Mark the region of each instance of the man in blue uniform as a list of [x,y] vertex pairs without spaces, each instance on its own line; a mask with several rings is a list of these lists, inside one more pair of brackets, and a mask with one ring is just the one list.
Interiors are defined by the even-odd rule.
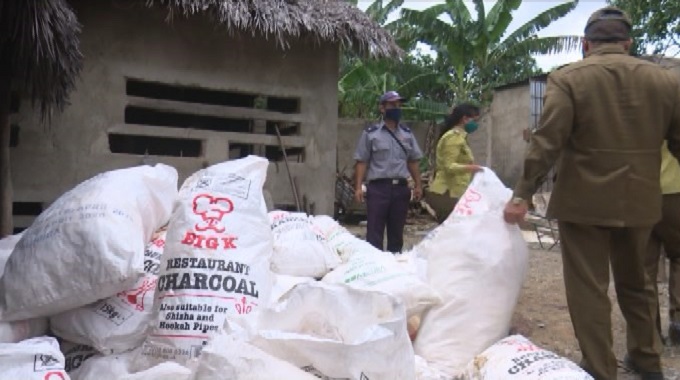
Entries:
[[423,155],[414,136],[409,128],[399,123],[401,116],[401,106],[404,99],[396,91],[389,91],[381,96],[379,108],[382,115],[382,121],[365,129],[360,138],[354,156],[356,161],[355,172],[355,197],[358,202],[363,202],[362,184],[365,178],[367,182],[366,202],[367,210],[367,242],[383,251],[383,241],[385,229],[387,228],[387,252],[401,252],[403,245],[403,232],[411,196],[411,192],[407,180],[409,173],[415,184],[412,195],[418,200],[422,194],[421,178],[418,164]]

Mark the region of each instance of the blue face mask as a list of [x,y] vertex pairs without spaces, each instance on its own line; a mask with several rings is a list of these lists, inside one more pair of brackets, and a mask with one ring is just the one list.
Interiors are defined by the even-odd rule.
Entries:
[[466,133],[470,134],[476,131],[477,130],[479,126],[477,122],[474,119],[469,121],[464,125],[464,129]]
[[402,114],[402,110],[399,108],[389,108],[391,109],[386,109],[385,112],[384,119],[389,120],[391,120],[398,123],[400,121]]

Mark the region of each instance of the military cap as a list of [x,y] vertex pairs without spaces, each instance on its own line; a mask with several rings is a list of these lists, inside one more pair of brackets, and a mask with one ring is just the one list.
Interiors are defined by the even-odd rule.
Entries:
[[624,11],[617,7],[611,6],[607,6],[596,11],[591,15],[586,24],[584,32],[586,39],[593,41],[602,41],[607,42],[624,41],[630,39],[630,31],[632,27],[632,22],[630,18]]

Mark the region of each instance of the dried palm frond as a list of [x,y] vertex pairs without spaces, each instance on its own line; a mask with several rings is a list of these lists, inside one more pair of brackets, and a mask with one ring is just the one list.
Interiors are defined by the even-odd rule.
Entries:
[[76,79],[82,67],[82,55],[79,49],[79,40],[80,26],[72,9],[65,0],[2,0],[0,4],[0,58],[3,68],[9,69],[12,76],[12,82],[22,93],[30,98],[35,106],[39,106],[44,120],[49,119],[53,108],[62,109],[67,103],[69,93],[75,86]]
[[168,20],[177,12],[186,16],[201,13],[209,15],[232,32],[236,31],[258,33],[267,38],[274,38],[281,48],[288,48],[288,39],[303,36],[312,36],[320,43],[338,43],[343,47],[352,49],[361,54],[373,57],[394,57],[403,53],[389,33],[372,20],[363,12],[345,0],[146,0],[147,6],[164,5],[168,7]]

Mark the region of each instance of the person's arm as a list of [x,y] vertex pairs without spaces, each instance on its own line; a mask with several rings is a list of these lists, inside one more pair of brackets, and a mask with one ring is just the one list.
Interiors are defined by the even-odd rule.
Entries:
[[414,181],[414,196],[415,200],[419,200],[422,195],[422,180],[419,168],[419,161],[408,161],[408,170],[410,174]]
[[407,166],[410,174],[414,182],[414,196],[415,200],[419,200],[422,195],[422,178],[419,167],[420,161],[423,157],[423,154],[419,146],[417,141],[412,134],[412,148],[407,158],[408,160]]
[[545,101],[540,121],[540,127],[532,136],[525,158],[523,172],[513,191],[514,196],[527,200],[535,193],[550,170],[555,164],[573,129],[574,115],[574,106],[567,86],[559,80],[550,75],[547,82]]
[[466,164],[458,162],[463,146],[466,143],[463,135],[453,133],[444,136],[441,147],[442,151],[441,153],[444,158],[445,165],[436,168],[441,171],[452,174],[458,174],[477,171],[481,168],[477,165]]
[[555,164],[573,129],[574,117],[574,106],[569,89],[559,76],[550,74],[547,81],[545,101],[540,121],[540,127],[532,136],[524,162],[523,172],[513,191],[513,199],[506,205],[504,216],[506,222],[516,224],[523,220],[528,210],[528,201],[538,188],[550,170]]
[[354,183],[355,189],[355,200],[360,203],[363,202],[363,193],[362,186],[367,170],[367,165],[370,159],[370,154],[371,150],[370,143],[367,132],[364,131],[358,141],[354,156],[356,161],[355,168],[355,179]]

